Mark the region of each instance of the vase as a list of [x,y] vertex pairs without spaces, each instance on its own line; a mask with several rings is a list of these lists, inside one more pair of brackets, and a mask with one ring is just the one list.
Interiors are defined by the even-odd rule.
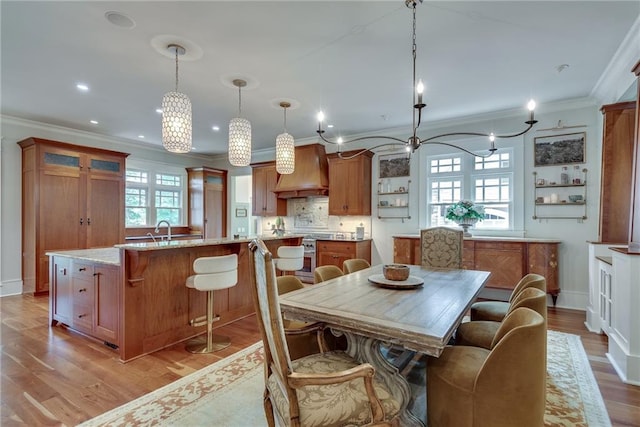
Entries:
[[469,228],[475,224],[478,220],[475,218],[466,218],[468,219],[463,219],[456,221],[459,226],[463,229],[463,236],[466,237],[472,237],[472,235],[469,231]]

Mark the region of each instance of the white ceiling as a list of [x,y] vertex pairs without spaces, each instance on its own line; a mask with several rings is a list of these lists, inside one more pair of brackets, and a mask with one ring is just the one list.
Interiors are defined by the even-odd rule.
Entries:
[[[148,1],[105,2],[1,1],[1,52],[2,114],[133,140],[137,143],[160,143],[160,116],[156,111],[164,93],[174,89],[175,63],[170,53],[161,54],[152,45],[176,41],[187,47],[187,57],[180,59],[180,90],[190,97],[193,107],[193,141],[198,153],[226,153],[228,121],[238,113],[238,91],[229,82],[234,78],[245,78],[250,84],[242,93],[242,114],[252,122],[254,149],[272,147],[283,126],[283,112],[277,103],[287,99],[295,105],[287,113],[287,129],[297,140],[315,136],[317,110],[322,108],[335,129],[332,133],[350,135],[411,124],[411,12],[402,1],[228,1],[224,2]],[[640,12],[640,1],[630,1],[440,1],[426,1],[417,8],[418,74],[426,83],[426,122],[523,107],[531,96],[541,103],[588,97]],[[119,11],[136,21],[132,29],[115,26],[104,17],[107,11]],[[79,81],[90,85],[90,91],[82,94],[74,87]],[[562,64],[570,65],[561,72],[556,69]]]

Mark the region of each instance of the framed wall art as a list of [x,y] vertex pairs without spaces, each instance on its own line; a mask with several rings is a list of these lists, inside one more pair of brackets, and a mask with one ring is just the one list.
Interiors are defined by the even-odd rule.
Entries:
[[540,137],[534,137],[534,158],[535,166],[551,166],[585,162],[586,136],[586,132],[573,133]]
[[396,155],[387,155],[379,157],[379,178],[389,178],[410,176],[410,157],[406,154],[398,154]]
[[246,217],[247,215],[247,209],[245,208],[236,208],[235,212],[235,216],[238,217]]

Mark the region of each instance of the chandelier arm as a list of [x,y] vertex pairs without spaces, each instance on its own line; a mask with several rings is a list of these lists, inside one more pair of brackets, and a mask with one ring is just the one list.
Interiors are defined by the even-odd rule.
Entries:
[[462,147],[449,143],[437,141],[431,141],[427,142],[423,141],[420,145],[425,145],[429,144],[440,145],[448,146],[464,152],[471,155],[475,157],[486,158],[487,158],[493,155],[495,150],[497,149],[489,149],[490,153],[485,155],[478,154],[468,150]]
[[[433,140],[442,138],[446,137],[457,136],[479,136],[490,137],[491,135],[486,133],[472,132],[452,132],[454,133],[449,133],[432,136],[428,138],[422,140],[423,143],[431,142]],[[535,123],[530,123],[528,127],[524,130],[518,133],[506,135],[494,135],[495,138],[502,138],[502,139],[515,137],[520,136],[528,132],[532,128]]]
[[333,141],[327,139],[323,136],[324,130],[317,130],[316,132],[323,141],[327,143],[336,145],[341,144],[348,144],[354,142],[370,139],[387,139],[395,141],[406,145],[406,141],[395,137],[387,136],[367,136],[356,138],[340,143]]
[[344,156],[341,151],[337,153],[339,158],[342,159],[347,160],[352,159],[364,153],[369,151],[374,153],[376,152],[372,151],[382,147],[389,146],[400,146],[405,147],[407,143],[401,142],[399,143],[397,142],[393,143],[386,143],[382,144],[369,148],[363,149],[351,155],[347,156]]

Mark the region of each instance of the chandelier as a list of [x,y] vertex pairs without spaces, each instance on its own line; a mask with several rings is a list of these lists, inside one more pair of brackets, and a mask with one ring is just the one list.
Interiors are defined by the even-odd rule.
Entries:
[[[352,158],[368,151],[374,152],[377,148],[388,147],[403,147],[410,154],[416,151],[420,146],[428,144],[443,145],[457,149],[476,157],[489,158],[497,149],[495,145],[495,139],[506,139],[520,136],[528,132],[537,122],[534,118],[535,101],[530,100],[527,106],[529,113],[529,119],[524,123],[528,126],[522,131],[514,134],[498,135],[476,132],[454,132],[437,135],[422,139],[417,134],[422,118],[422,111],[426,106],[422,99],[424,90],[424,86],[421,80],[416,83],[416,64],[417,54],[416,31],[416,7],[418,3],[422,3],[423,0],[405,0],[405,5],[412,10],[412,45],[413,75],[413,99],[412,134],[405,140],[390,136],[364,136],[344,141],[340,138],[333,142],[324,137],[325,130],[321,127],[324,120],[324,114],[321,110],[317,115],[318,123],[318,128],[316,132],[323,142],[338,145],[338,155],[342,158]],[[484,154],[476,153],[449,142],[439,140],[454,137],[465,137],[472,136],[487,137],[489,141],[488,153]],[[341,152],[341,145],[370,139],[379,139],[392,141],[369,148],[360,150],[349,156],[343,156]]]
[[175,84],[175,91],[166,93],[163,97],[162,104],[162,142],[163,146],[167,151],[175,153],[187,153],[191,151],[192,145],[192,114],[191,101],[185,94],[178,92],[178,56],[186,54],[186,50],[182,46],[175,44],[171,44],[166,47],[170,52],[175,52],[175,67],[176,71]]
[[235,79],[231,82],[234,86],[238,87],[239,103],[238,102],[239,110],[238,117],[231,120],[229,124],[229,140],[228,153],[230,164],[234,166],[249,166],[251,159],[251,123],[246,119],[241,117],[242,113],[241,106],[241,88],[247,85],[246,80]]
[[291,174],[294,172],[295,164],[295,148],[293,136],[287,133],[286,124],[286,109],[290,107],[291,103],[282,101],[279,105],[284,109],[284,132],[280,134],[276,137],[276,171],[280,174]]

